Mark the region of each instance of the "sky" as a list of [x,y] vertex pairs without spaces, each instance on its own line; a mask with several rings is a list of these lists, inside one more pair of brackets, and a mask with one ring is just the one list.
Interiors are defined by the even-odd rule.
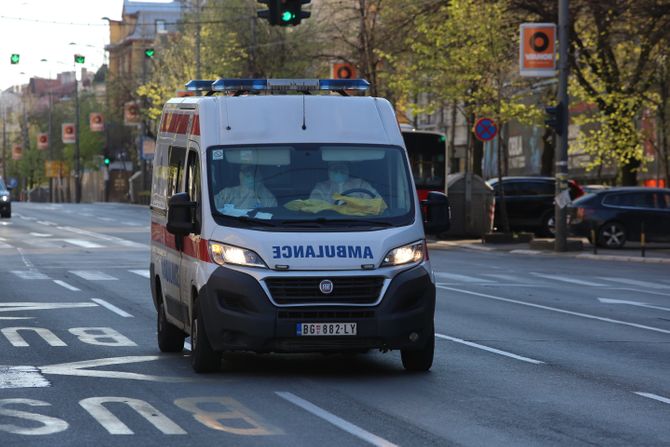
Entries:
[[[82,54],[86,57],[84,67],[88,70],[95,71],[108,59],[103,47],[109,43],[109,34],[108,21],[101,19],[105,17],[120,21],[123,7],[123,0],[0,0],[0,91],[13,85],[24,84],[32,77],[56,78],[57,73],[73,70],[74,54]],[[20,53],[20,63],[15,65],[10,64],[10,58],[13,53]]]

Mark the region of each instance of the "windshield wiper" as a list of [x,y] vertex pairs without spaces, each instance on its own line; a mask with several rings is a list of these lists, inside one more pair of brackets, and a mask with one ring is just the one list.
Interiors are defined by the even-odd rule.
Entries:
[[238,216],[236,217],[232,216],[228,216],[226,217],[231,217],[241,222],[247,223],[253,225],[258,225],[271,227],[275,227],[277,225],[273,223],[265,220],[256,219],[246,216]]
[[325,224],[347,224],[347,226],[351,226],[351,224],[372,225],[384,227],[390,227],[395,226],[389,222],[360,219],[328,219],[321,217],[314,219],[288,220],[284,220],[279,223],[282,225],[297,225],[312,224],[315,226],[321,226]]

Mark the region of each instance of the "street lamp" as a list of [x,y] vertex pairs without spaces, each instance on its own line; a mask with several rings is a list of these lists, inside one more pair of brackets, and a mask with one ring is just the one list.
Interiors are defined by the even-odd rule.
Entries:
[[[73,60],[74,76],[75,90],[74,94],[75,98],[75,152],[74,156],[75,160],[75,203],[81,203],[81,175],[80,152],[80,134],[79,130],[80,126],[80,112],[78,92],[77,70],[76,63],[80,61],[76,55],[74,55]],[[76,43],[72,42],[68,45],[77,45]],[[79,62],[83,64],[83,61]]]

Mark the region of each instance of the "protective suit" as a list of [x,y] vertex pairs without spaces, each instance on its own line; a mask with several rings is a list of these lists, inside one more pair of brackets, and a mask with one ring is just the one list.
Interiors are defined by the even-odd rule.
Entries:
[[262,207],[273,207],[277,206],[277,202],[274,196],[262,183],[260,179],[256,174],[254,168],[243,166],[240,170],[240,186],[228,187],[221,190],[215,197],[215,204],[218,209],[223,209],[231,206],[237,209],[250,209]]
[[344,163],[337,162],[329,164],[329,180],[317,183],[310,195],[310,199],[322,200],[331,203],[335,203],[337,199],[332,196],[341,193],[351,189],[363,189],[373,194],[372,197],[368,194],[357,192],[346,195],[349,197],[367,198],[380,197],[379,193],[366,181],[358,178],[353,178],[349,177],[349,171],[348,166]]

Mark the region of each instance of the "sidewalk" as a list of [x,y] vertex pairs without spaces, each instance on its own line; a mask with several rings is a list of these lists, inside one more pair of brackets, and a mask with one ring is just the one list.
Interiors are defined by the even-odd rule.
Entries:
[[[648,243],[643,258],[641,251],[641,244],[634,242],[628,242],[624,248],[619,250],[598,248],[596,254],[593,253],[593,247],[587,240],[583,238],[583,250],[579,251],[558,252],[548,249],[531,248],[529,243],[482,243],[481,239],[458,239],[440,240],[428,239],[428,245],[430,250],[439,249],[445,250],[456,248],[484,252],[504,252],[517,255],[538,256],[550,256],[569,257],[578,259],[646,263],[655,263],[670,264],[670,243]],[[551,242],[551,239],[535,239],[542,241]]]

